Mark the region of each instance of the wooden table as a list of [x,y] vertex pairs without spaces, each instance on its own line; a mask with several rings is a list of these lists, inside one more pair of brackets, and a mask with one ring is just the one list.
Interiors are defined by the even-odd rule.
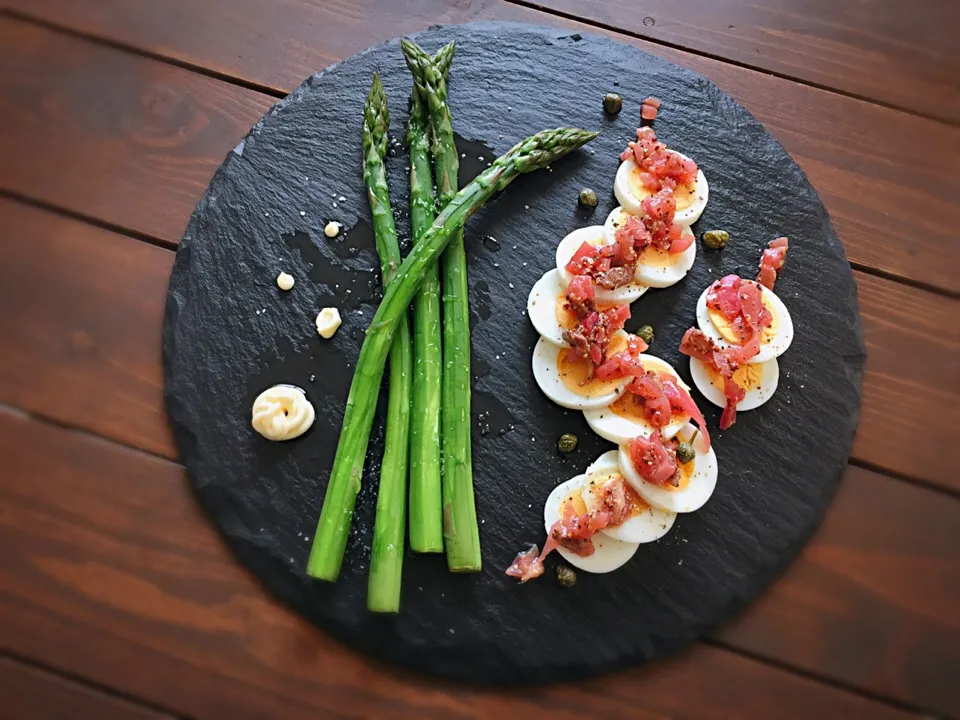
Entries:
[[[947,0],[782,0],[758,4],[742,0],[536,0],[530,3],[495,0],[7,0],[0,21],[0,478],[0,717],[21,718],[537,718],[899,718],[960,716],[960,372],[960,51],[960,4]],[[384,39],[433,24],[481,19],[520,20],[613,35],[704,74],[742,102],[776,135],[804,168],[828,208],[855,270],[869,354],[860,427],[849,469],[821,530],[783,577],[739,619],[669,662],[567,686],[498,690],[440,682],[369,661],[344,649],[272,601],[231,556],[193,500],[162,411],[160,328],[168,275],[185,222],[220,160],[264,111],[312,72]]]

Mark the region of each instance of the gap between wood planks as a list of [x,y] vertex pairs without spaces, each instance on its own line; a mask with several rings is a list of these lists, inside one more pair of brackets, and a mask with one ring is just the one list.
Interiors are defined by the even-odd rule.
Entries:
[[[141,454],[149,458],[170,464],[185,470],[184,466],[179,461],[155,452],[128,444],[91,429],[38,412],[27,410],[18,406],[0,402],[0,411],[15,414],[75,433]],[[928,481],[893,471],[866,461],[851,457],[847,460],[849,466],[859,468],[880,475],[953,499],[960,501],[960,490],[934,484]]]
[[[0,188],[0,197],[5,197],[14,201],[70,219],[78,221],[164,249],[176,251],[178,244],[171,241],[107,221],[32,197],[16,191]],[[905,277],[860,263],[851,261],[849,263],[852,269],[862,273],[951,299],[960,299],[960,293],[921,281]]]
[[[774,657],[769,657],[760,652],[742,648],[721,639],[707,636],[696,642],[736,656],[771,667],[791,675],[831,687],[839,691],[909,713],[921,715],[926,712],[922,707],[801,667],[796,666]],[[0,652],[0,658],[6,657],[26,665],[90,688],[106,695],[138,705],[147,710],[162,714],[162,718],[171,717],[181,718],[182,714],[151,701],[145,700],[95,680],[90,680],[69,670],[64,670],[41,661],[34,660],[17,653],[4,650]],[[172,468],[183,469],[179,464],[167,458],[153,454],[79,428],[4,404],[0,404],[0,414],[7,414],[27,421],[60,429],[78,437],[84,442],[101,443],[118,451],[146,458]]]
[[718,639],[710,637],[704,637],[699,642],[782,670],[863,698],[890,706],[903,711],[926,716],[920,720],[934,720],[926,717],[927,711],[923,708],[892,697],[883,695],[868,689],[852,686],[825,675],[802,668],[792,666],[776,658],[768,657],[756,652],[740,648]]
[[527,0],[503,0],[507,3],[527,8],[607,31],[635,38],[643,41],[700,56],[756,72],[786,80],[823,91],[894,110],[952,127],[960,126],[960,123],[950,121],[940,117],[919,111],[911,107],[888,102],[793,75],[701,50],[693,46],[669,41],[568,12]]
[[[129,694],[115,688],[49,665],[14,652],[4,650],[0,652],[0,664],[7,663],[22,674],[30,673],[39,676],[40,680],[61,686],[61,692],[67,695],[85,694],[97,707],[93,707],[88,703],[78,703],[71,696],[64,699],[73,712],[78,712],[83,704],[83,711],[96,712],[102,717],[108,717],[114,720],[188,720],[184,717],[144,699]],[[14,711],[20,709],[16,695],[9,695],[4,698],[5,708]],[[122,718],[116,712],[122,712]]]
[[[614,25],[547,6],[528,0],[504,0],[504,2],[602,30],[706,58],[852,99],[868,103],[953,127],[960,124],[902,105],[881,100],[857,93],[843,90],[787,73],[780,72],[698,49],[693,46],[673,42],[626,29]],[[198,64],[178,59],[96,34],[75,29],[68,26],[15,9],[0,9],[0,13],[12,18],[35,24],[44,28],[159,61],[215,79],[280,98],[285,97],[289,91],[248,80],[239,76],[217,71]]]
[[[134,55],[204,76],[234,86],[278,98],[287,97],[287,90],[247,80],[236,75],[216,71],[197,64],[140,48],[136,46],[79,30],[14,10],[0,10],[0,17],[5,16],[69,37]],[[916,113],[865,98],[776,73],[670,43],[649,39],[640,34],[618,29],[599,22],[586,20],[558,11],[547,10],[538,5],[520,0],[508,0],[513,4],[580,23],[607,31],[649,42],[746,69],[793,82],[837,95],[921,117]],[[0,195],[108,230],[120,233],[159,247],[176,249],[176,244],[166,239],[114,223],[12,190],[0,189]],[[863,273],[952,299],[960,299],[960,291],[954,290],[854,261],[850,263],[853,268]],[[925,115],[946,127],[952,124]]]

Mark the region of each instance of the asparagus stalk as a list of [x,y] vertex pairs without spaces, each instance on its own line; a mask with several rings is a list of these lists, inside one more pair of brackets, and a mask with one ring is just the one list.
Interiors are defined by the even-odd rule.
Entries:
[[[478,572],[482,563],[472,475],[471,422],[470,340],[468,286],[465,249],[462,229],[453,236],[441,259],[441,285],[443,301],[443,372],[441,398],[442,495],[445,545],[448,567],[453,572]],[[426,104],[431,121],[435,172],[440,204],[448,203],[458,190],[459,157],[454,139],[451,114],[448,105],[445,79],[430,58],[414,42],[404,39],[402,43],[403,52],[414,77],[415,87]]]
[[364,458],[372,426],[380,383],[392,339],[428,269],[434,265],[458,229],[495,193],[503,189],[518,176],[546,166],[596,137],[597,133],[571,128],[561,128],[541,132],[523,140],[498,159],[462,190],[445,206],[402,263],[384,292],[384,296],[367,331],[361,348],[347,400],[341,433],[307,567],[308,576],[333,582],[339,574],[357,494],[360,488]]
[[[440,324],[440,283],[438,268],[434,266],[427,270],[413,305],[414,370],[410,438],[409,534],[411,548],[418,552],[443,552],[441,489],[440,417],[442,364]],[[413,239],[417,243],[433,220],[437,210],[430,159],[429,120],[425,104],[415,86],[411,95],[407,136],[410,160],[410,214]],[[452,41],[435,55],[434,62],[446,76],[455,50]]]
[[[389,382],[386,429],[375,520],[368,588],[368,609],[378,612],[397,612],[399,608],[406,514],[406,490],[413,367],[411,337],[409,319],[404,312],[399,321],[397,331],[389,351]],[[383,159],[387,151],[389,116],[386,96],[379,76],[374,73],[372,86],[365,105],[362,134],[364,179],[367,185],[376,245],[381,264],[383,285],[387,287],[400,265],[401,257],[390,202],[386,175]]]

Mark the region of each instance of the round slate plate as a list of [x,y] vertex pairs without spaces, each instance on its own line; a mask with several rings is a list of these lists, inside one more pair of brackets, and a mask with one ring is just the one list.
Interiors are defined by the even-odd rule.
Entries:
[[[380,71],[393,110],[392,137],[402,139],[410,80],[396,40],[369,50],[313,76],[264,117],[226,159],[197,208],[178,251],[169,293],[163,338],[167,403],[179,448],[202,504],[240,559],[273,593],[328,632],[361,651],[423,671],[482,682],[528,682],[580,677],[650,660],[689,642],[730,617],[761,591],[801,548],[825,510],[845,465],[857,420],[864,353],[851,270],[817,195],[788,154],[742,107],[698,75],[608,39],[522,25],[480,24],[431,28],[415,37],[430,52],[453,38],[459,43],[450,83],[450,103],[462,144],[464,176],[475,172],[522,137],[544,128],[571,125],[603,131],[591,146],[534,175],[521,178],[470,221],[467,229],[474,346],[474,472],[485,569],[479,575],[451,575],[442,557],[406,555],[402,611],[392,618],[366,612],[365,593],[383,426],[377,423],[341,579],[333,585],[309,580],[303,574],[336,445],[345,398],[362,334],[376,306],[379,281],[360,166],[360,112],[374,70]],[[582,470],[609,445],[592,434],[580,414],[554,406],[537,389],[529,366],[536,335],[524,314],[527,293],[540,274],[552,267],[556,243],[573,228],[601,223],[615,203],[611,190],[620,151],[634,134],[640,101],[649,94],[665,100],[656,127],[664,141],[697,160],[711,183],[711,199],[697,229],[725,228],[733,240],[723,253],[703,251],[683,283],[651,292],[634,305],[632,327],[651,322],[657,330],[652,351],[675,365],[689,382],[688,363],[676,351],[703,287],[727,272],[755,275],[761,247],[778,234],[792,239],[786,272],[776,286],[796,322],[796,341],[781,361],[781,386],[771,401],[714,438],[722,476],[706,508],[681,518],[665,539],[641,548],[629,565],[607,576],[580,574],[576,589],[562,589],[553,577],[554,556],[544,577],[522,586],[502,574],[518,550],[544,539],[541,506],[552,487]],[[249,427],[251,401],[262,389],[279,381],[304,387],[318,414],[311,432],[290,444],[269,443]],[[408,236],[406,158],[399,142],[388,158],[392,197],[402,236]],[[338,305],[345,322],[332,342],[319,339],[312,323],[319,308]],[[593,214],[577,209],[576,194],[583,185],[596,188],[602,202]],[[600,98],[611,89],[625,97],[623,113],[605,118]],[[576,453],[560,457],[554,445],[562,432],[575,432],[582,440]],[[282,269],[298,280],[290,293],[279,292],[274,279]],[[334,240],[324,238],[322,227],[333,218],[349,230]],[[720,410],[697,398],[714,429]]]

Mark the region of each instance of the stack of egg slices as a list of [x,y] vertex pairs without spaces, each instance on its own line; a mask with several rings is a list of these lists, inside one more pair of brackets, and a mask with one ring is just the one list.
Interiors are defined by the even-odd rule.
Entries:
[[[573,231],[562,240],[556,251],[556,265],[536,282],[528,298],[528,316],[541,337],[533,350],[533,372],[538,385],[548,398],[566,408],[582,410],[590,427],[600,436],[620,446],[597,459],[584,473],[558,485],[550,494],[543,509],[547,534],[570,502],[579,515],[593,510],[599,501],[589,490],[616,475],[634,491],[630,516],[621,524],[603,528],[593,537],[594,553],[583,557],[562,546],[557,549],[570,564],[587,572],[604,573],[620,567],[633,556],[640,544],[655,541],[668,532],[678,513],[697,511],[708,500],[715,488],[718,470],[716,456],[704,434],[697,431],[686,414],[676,412],[665,427],[659,429],[665,441],[675,437],[694,446],[695,459],[681,465],[678,486],[659,486],[644,480],[635,468],[628,445],[635,437],[658,431],[646,419],[642,408],[625,389],[632,378],[602,380],[592,377],[587,361],[570,361],[563,333],[576,325],[576,317],[566,310],[566,289],[573,277],[565,267],[584,242],[599,246],[616,243],[616,232],[631,213],[643,214],[642,200],[652,193],[642,183],[638,166],[630,158],[620,165],[616,178],[614,192],[621,205],[612,211],[603,226],[592,226]],[[595,299],[600,310],[636,301],[650,288],[666,288],[682,280],[696,260],[696,241],[676,255],[648,246],[640,256],[632,283],[613,289],[595,287]],[[675,221],[683,226],[683,234],[692,235],[690,225],[698,220],[708,200],[708,183],[701,170],[694,185],[677,187]],[[645,370],[670,374],[681,388],[690,391],[672,366],[656,356],[645,354],[639,356]],[[626,348],[629,336],[623,329],[612,337],[605,359]]]
[[[788,349],[794,337],[794,327],[788,309],[780,298],[771,290],[751,280],[746,281],[757,285],[761,291],[763,304],[772,316],[772,324],[759,335],[760,350],[758,354],[739,367],[733,374],[733,379],[745,392],[745,396],[736,406],[737,412],[752,410],[767,402],[777,389],[780,375],[778,357]],[[698,328],[721,349],[740,346],[736,331],[721,313],[708,307],[707,300],[712,284],[700,295],[696,308],[696,319]],[[723,378],[711,367],[691,356],[690,361],[691,376],[697,388],[706,399],[719,407],[724,408],[726,401],[723,390]]]
[[633,557],[640,545],[658,540],[672,528],[678,513],[692,512],[703,506],[713,493],[718,475],[717,458],[712,448],[708,448],[706,438],[687,422],[678,430],[678,437],[686,442],[692,442],[696,455],[689,463],[679,465],[681,476],[677,487],[655,485],[644,480],[637,472],[626,446],[604,453],[587,468],[585,472],[558,485],[549,495],[544,506],[544,526],[548,537],[555,523],[563,518],[565,508],[569,503],[578,515],[594,511],[602,500],[592,491],[611,480],[624,482],[629,490],[628,517],[618,525],[604,527],[591,538],[595,552],[581,556],[561,545],[556,548],[562,557],[574,567],[592,573],[607,573],[619,568]]

